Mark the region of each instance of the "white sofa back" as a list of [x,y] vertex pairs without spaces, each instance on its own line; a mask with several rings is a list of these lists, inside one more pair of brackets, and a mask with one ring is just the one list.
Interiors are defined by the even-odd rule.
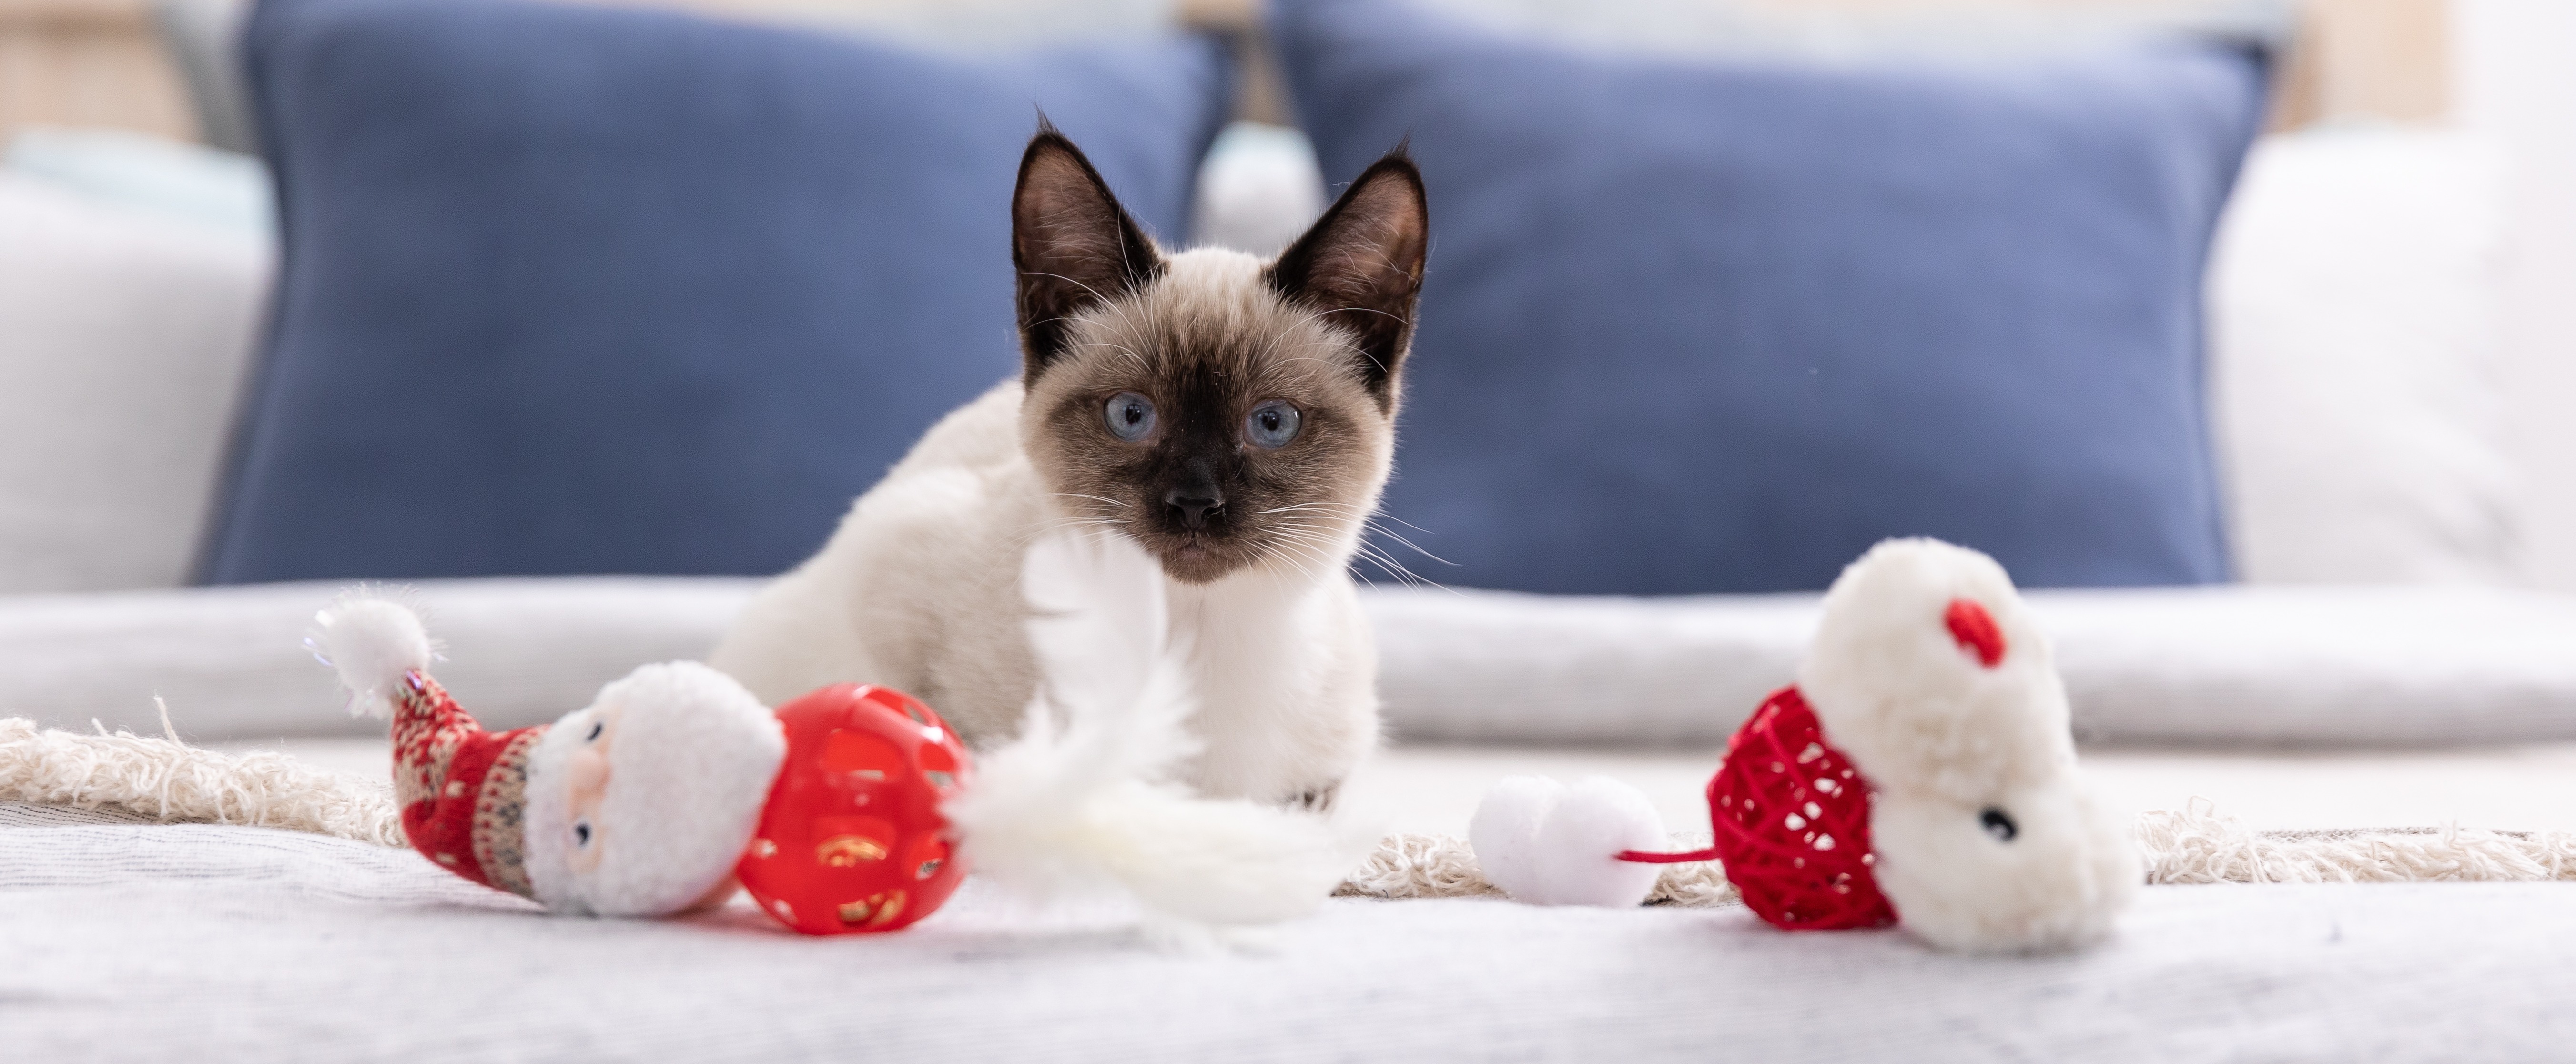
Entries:
[[269,274],[269,241],[99,201],[48,183],[0,170],[0,594],[172,586],[186,581],[210,513]]

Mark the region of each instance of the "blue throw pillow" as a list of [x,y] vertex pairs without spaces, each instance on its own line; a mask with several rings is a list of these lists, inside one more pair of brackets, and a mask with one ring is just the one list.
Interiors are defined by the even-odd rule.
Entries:
[[974,57],[650,11],[482,0],[263,0],[244,36],[264,143],[280,183],[284,254],[270,340],[207,575],[214,581],[598,572],[766,574],[794,565],[822,543],[839,515],[940,416],[1017,371],[1008,210],[1018,159],[1041,109],[1082,145],[1138,219],[1169,239],[1182,235],[1197,162],[1228,112],[1227,60],[1213,41],[1177,36]]
[[1422,575],[1446,583],[1551,592],[1683,593],[1818,589],[1878,538],[1928,534],[1990,551],[2028,585],[2142,585],[2220,581],[2229,575],[2203,395],[2202,268],[2214,223],[2264,111],[2266,57],[2255,47],[2169,36],[1973,62],[1924,59],[1653,58],[1562,46],[1376,0],[1278,0],[1273,18],[1298,107],[1330,181],[1344,181],[1407,135],[1428,182],[1433,238],[1388,510],[1412,540],[1455,566],[1413,560]]

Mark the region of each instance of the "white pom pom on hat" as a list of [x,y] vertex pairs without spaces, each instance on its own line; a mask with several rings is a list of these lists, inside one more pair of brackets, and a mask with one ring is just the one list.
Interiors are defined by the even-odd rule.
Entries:
[[428,669],[436,649],[415,609],[401,600],[398,592],[361,585],[344,591],[319,613],[306,640],[307,647],[338,672],[342,685],[352,693],[350,712],[385,717],[395,689],[406,673]]

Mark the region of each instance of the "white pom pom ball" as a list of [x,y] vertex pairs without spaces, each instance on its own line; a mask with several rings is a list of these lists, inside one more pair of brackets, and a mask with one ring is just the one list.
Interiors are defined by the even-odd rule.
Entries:
[[1658,851],[1668,845],[1660,815],[1642,792],[1617,780],[1594,775],[1569,786],[1545,777],[1517,776],[1502,779],[1491,788],[1470,823],[1469,841],[1487,880],[1513,898],[1530,904],[1632,907],[1643,903],[1659,877],[1661,866],[1620,861],[1615,855],[1626,850]]
[[387,714],[387,697],[406,672],[428,669],[434,650],[421,619],[413,609],[374,589],[358,587],[345,591],[317,615],[307,645],[335,668],[343,685],[355,696],[350,707],[353,714],[363,712],[381,717]]

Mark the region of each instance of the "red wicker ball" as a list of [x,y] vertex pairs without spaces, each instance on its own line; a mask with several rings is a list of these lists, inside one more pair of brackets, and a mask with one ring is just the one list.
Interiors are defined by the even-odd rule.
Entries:
[[1816,716],[1794,685],[1773,693],[1731,739],[1726,758],[1707,790],[1717,856],[1748,907],[1768,923],[1787,930],[1821,930],[1888,926],[1899,918],[1874,881],[1869,827],[1870,787],[1845,755],[1826,743]]
[[924,703],[890,688],[844,684],[817,690],[779,709],[788,751],[737,875],[765,912],[798,931],[818,935],[894,931],[927,916],[947,900],[967,874],[939,801],[968,781],[971,758],[953,732]]

